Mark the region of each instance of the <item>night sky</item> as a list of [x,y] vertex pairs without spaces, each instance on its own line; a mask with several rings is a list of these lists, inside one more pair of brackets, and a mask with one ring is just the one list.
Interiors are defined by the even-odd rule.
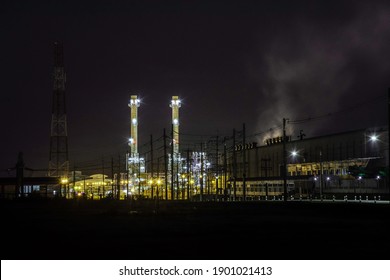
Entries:
[[[288,133],[296,137],[302,129],[307,137],[356,129],[387,125],[387,97],[390,84],[390,1],[110,1],[3,1],[0,7],[0,55],[1,99],[0,103],[1,125],[0,175],[5,176],[4,170],[15,165],[19,151],[23,152],[26,166],[37,169],[48,167],[53,79],[53,45],[55,41],[63,42],[65,59],[69,154],[71,164],[117,154],[126,149],[126,142],[130,135],[130,110],[128,106],[130,95],[138,95],[142,102],[139,111],[139,143],[146,143],[152,134],[155,139],[161,136],[165,127],[170,132],[171,118],[170,99],[176,94],[183,100],[180,112],[180,133],[194,135],[193,141],[206,140],[213,135],[231,135],[234,128],[240,130],[245,122],[249,139],[261,143],[264,137],[281,134],[282,118],[289,118]],[[299,123],[292,121],[310,119]]]

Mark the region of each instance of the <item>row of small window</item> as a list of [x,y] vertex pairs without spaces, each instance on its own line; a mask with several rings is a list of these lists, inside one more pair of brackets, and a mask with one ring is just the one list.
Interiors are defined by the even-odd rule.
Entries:
[[[248,192],[266,192],[266,187],[247,187],[246,190]],[[283,188],[281,187],[273,187],[269,186],[268,188],[268,192],[282,192]],[[242,187],[238,187],[237,190],[238,192],[242,192],[243,190],[243,188]]]
[[[336,170],[332,169],[328,170],[324,169],[323,172],[324,175],[345,175],[349,173],[345,170]],[[305,172],[303,171],[289,171],[289,174],[293,176],[302,175],[319,175],[319,172],[313,172],[309,170]]]

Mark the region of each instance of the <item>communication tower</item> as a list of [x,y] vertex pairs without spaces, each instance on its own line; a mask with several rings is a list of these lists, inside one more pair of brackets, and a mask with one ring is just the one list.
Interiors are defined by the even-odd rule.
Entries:
[[54,46],[54,71],[53,78],[54,82],[53,85],[52,108],[51,130],[50,139],[50,150],[49,163],[48,176],[62,177],[63,179],[67,179],[69,170],[68,147],[67,122],[65,95],[66,74],[64,68],[64,62],[63,47],[61,43],[55,41]]

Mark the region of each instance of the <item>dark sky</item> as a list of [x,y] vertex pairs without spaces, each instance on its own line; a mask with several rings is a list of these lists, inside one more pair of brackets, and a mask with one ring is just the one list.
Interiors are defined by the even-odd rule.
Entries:
[[[260,134],[254,139],[260,143],[271,128],[280,127],[283,118],[289,118],[288,133],[295,137],[302,128],[307,137],[367,127],[387,125],[387,93],[390,86],[390,2],[386,1],[130,1],[3,1],[0,7],[0,22],[1,132],[0,170],[15,166],[18,152],[23,151],[26,165],[32,168],[48,168],[51,113],[53,60],[53,43],[57,40],[63,42],[67,82],[66,87],[70,163],[117,154],[125,148],[130,132],[130,123],[128,102],[130,95],[138,94],[142,102],[139,112],[139,143],[146,143],[152,133],[155,138],[161,137],[164,128],[170,130],[171,117],[170,100],[173,95],[178,95],[183,103],[180,112],[180,131],[185,134],[202,135],[231,135],[233,129],[240,129],[245,122],[248,135]],[[321,118],[296,124],[292,121],[323,116]],[[272,133],[277,136],[281,131],[273,128]]]

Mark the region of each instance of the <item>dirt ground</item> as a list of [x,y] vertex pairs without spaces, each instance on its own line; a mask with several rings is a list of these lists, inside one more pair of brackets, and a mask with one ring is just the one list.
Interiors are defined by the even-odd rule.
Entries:
[[1,201],[2,208],[1,223],[2,238],[1,259],[25,260],[30,259],[82,260],[183,259],[221,259],[297,260],[352,259],[370,260],[390,258],[390,204],[332,203],[266,201],[258,202],[189,202],[183,201],[171,202],[106,200],[96,201],[70,200],[25,200],[23,201]]

